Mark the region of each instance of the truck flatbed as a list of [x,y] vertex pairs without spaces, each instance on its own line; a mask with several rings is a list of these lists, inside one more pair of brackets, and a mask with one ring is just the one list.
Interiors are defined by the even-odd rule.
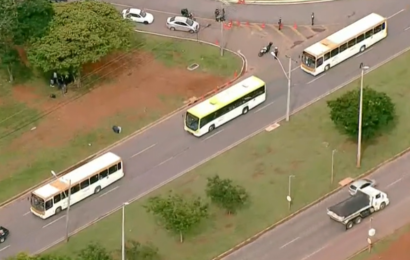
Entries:
[[359,211],[367,206],[369,206],[370,208],[369,198],[367,195],[361,192],[358,192],[358,193],[333,206],[329,207],[328,209],[336,214],[341,217],[347,217]]

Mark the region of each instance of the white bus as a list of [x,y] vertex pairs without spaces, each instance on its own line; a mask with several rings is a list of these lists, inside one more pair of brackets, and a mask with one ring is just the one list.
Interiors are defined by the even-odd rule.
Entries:
[[387,37],[387,19],[377,14],[373,13],[365,17],[339,31],[331,35],[325,39],[312,45],[303,51],[301,66],[301,69],[310,74],[315,76],[327,70],[345,60],[361,52],[363,52],[372,45]]
[[255,76],[251,76],[206,100],[188,109],[185,116],[184,125],[184,130],[198,137],[212,131],[216,128],[237,117],[246,113],[253,108],[262,103],[266,100],[266,86],[265,82]]
[[120,157],[112,153],[107,153],[99,157],[57,179],[39,188],[32,192],[30,200],[31,202],[31,212],[41,218],[46,219],[61,212],[68,207],[68,200],[70,180],[71,180],[71,187],[70,206],[94,194],[98,193],[103,189],[118,180],[124,176],[123,167],[123,163]]

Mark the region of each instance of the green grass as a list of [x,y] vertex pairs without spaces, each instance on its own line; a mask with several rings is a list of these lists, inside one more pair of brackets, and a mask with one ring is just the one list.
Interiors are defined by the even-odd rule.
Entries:
[[[41,124],[41,118],[37,123],[31,120],[41,114],[38,110],[28,108],[25,104],[15,101],[11,95],[12,87],[5,78],[0,78],[0,137],[0,165],[12,165],[14,170],[0,172],[0,203],[50,177],[50,170],[58,172],[68,167],[139,129],[157,120],[165,114],[183,105],[183,99],[179,96],[162,96],[158,97],[163,101],[163,108],[146,111],[130,111],[121,113],[102,122],[101,125],[108,126],[115,124],[123,126],[123,132],[120,136],[112,134],[111,130],[106,128],[97,129],[96,131],[80,133],[68,142],[56,148],[42,147],[41,151],[21,151],[17,146],[10,152],[12,142],[34,126]],[[173,67],[187,66],[193,61],[200,63],[203,72],[212,73],[219,73],[216,75],[232,75],[234,70],[239,71],[241,67],[241,60],[230,53],[223,57],[217,69],[211,67],[218,64],[219,57],[215,57],[209,61],[206,55],[213,55],[213,47],[205,46],[199,48],[197,43],[166,40],[158,37],[144,36],[146,45],[144,47],[145,51],[153,52],[154,56],[161,61],[165,62],[166,56],[171,53],[181,53],[180,58],[166,64]],[[33,85],[33,92],[40,92],[44,97],[48,96],[50,88],[43,83]],[[69,95],[81,94],[70,90]],[[206,62],[197,62],[199,57],[203,58]],[[146,46],[154,46],[159,49],[150,49]],[[13,131],[27,124],[28,125],[14,132]],[[12,115],[12,119],[5,120]],[[45,100],[39,100],[40,104]],[[12,132],[11,135],[3,136]],[[88,143],[93,144],[88,147]]]
[[[228,217],[219,210],[212,208],[212,217],[190,235],[184,244],[178,244],[177,239],[156,225],[152,217],[144,212],[143,206],[148,198],[144,198],[127,206],[127,237],[143,242],[150,241],[157,245],[167,260],[208,260],[230,248],[290,214],[286,201],[289,174],[296,175],[292,183],[293,201],[292,211],[299,209],[337,187],[337,182],[349,176],[354,177],[365,172],[410,146],[409,134],[410,130],[410,89],[409,85],[410,65],[410,51],[374,72],[368,73],[365,77],[365,85],[387,93],[396,105],[398,120],[395,128],[371,144],[364,145],[364,150],[361,170],[356,168],[356,145],[338,132],[330,120],[326,101],[342,94],[359,86],[359,81],[354,82],[331,96],[312,105],[292,117],[290,123],[284,123],[277,129],[271,132],[264,132],[246,141],[235,148],[199,167],[153,193],[153,194],[164,194],[170,190],[186,194],[196,194],[203,195],[207,177],[217,174],[224,178],[230,178],[242,185],[251,193],[252,205],[235,216]],[[97,241],[110,249],[116,249],[120,242],[120,229],[116,228],[121,221],[120,213],[116,213],[76,235],[66,244],[59,245],[50,251],[62,254],[71,254],[81,248],[90,241]],[[335,157],[335,183],[330,185],[331,156],[333,148],[337,150]],[[111,233],[108,237],[103,234]]]
[[165,65],[170,66],[187,67],[194,63],[200,64],[198,71],[226,77],[232,77],[235,72],[239,73],[241,65],[241,61],[239,57],[227,51],[224,52],[224,56],[221,58],[219,49],[209,45],[190,41],[186,41],[150,35],[144,35],[143,37],[145,45],[141,49],[152,53],[156,59],[162,61]]
[[366,250],[355,256],[349,259],[350,260],[368,260],[373,259],[377,255],[382,255],[386,251],[396,242],[405,234],[409,232],[410,232],[410,225],[408,225],[401,228],[395,232],[391,235],[380,240],[375,244],[374,244],[370,253]]

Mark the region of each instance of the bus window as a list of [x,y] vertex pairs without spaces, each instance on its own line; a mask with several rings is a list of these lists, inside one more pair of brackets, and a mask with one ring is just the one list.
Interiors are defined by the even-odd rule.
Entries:
[[303,52],[302,59],[303,64],[309,67],[314,68],[315,68],[316,62],[316,58],[309,54],[305,52]]
[[114,165],[110,167],[109,170],[109,175],[110,175],[117,172],[117,165]]
[[353,39],[349,41],[348,44],[348,48],[350,48],[356,45],[356,39]]
[[371,37],[372,35],[373,37],[373,29],[369,30],[369,31],[365,33],[365,37],[366,39]]
[[117,166],[119,171],[120,170],[122,169],[122,163],[121,162],[119,163],[118,164]]
[[374,32],[375,34],[381,31],[382,31],[382,25],[383,24],[379,25],[374,28]]
[[348,44],[346,43],[340,46],[340,50],[339,53],[343,52],[344,51],[348,48]]
[[386,26],[386,22],[385,21],[382,25],[382,29],[384,30]]
[[[196,131],[198,129],[199,123],[199,118],[187,112],[186,114],[185,123],[186,121],[186,126],[190,129],[194,131]],[[203,117],[201,120],[201,124],[204,119]]]
[[361,35],[356,38],[356,42],[358,43],[362,42],[365,38],[365,35],[363,34]]
[[75,194],[76,193],[80,190],[80,185],[78,184],[74,186],[71,188],[71,195]]
[[325,54],[324,57],[324,61],[328,60],[331,56],[330,52],[329,52]]
[[335,49],[331,51],[331,57],[332,57],[336,56],[339,52],[339,48],[335,48]]
[[90,183],[91,185],[97,182],[98,180],[98,174],[93,176],[90,178]]
[[52,208],[53,206],[53,199],[48,200],[45,204],[45,209],[47,210]]
[[54,196],[54,203],[59,203],[57,202],[61,201],[61,194],[57,194],[59,195]]
[[105,170],[99,173],[99,178],[102,179],[108,176],[108,170]]
[[323,64],[324,58],[322,57],[318,59],[317,62],[317,67],[319,67]]
[[85,189],[86,188],[90,185],[89,180],[88,178],[87,180],[83,181],[80,185],[81,189]]

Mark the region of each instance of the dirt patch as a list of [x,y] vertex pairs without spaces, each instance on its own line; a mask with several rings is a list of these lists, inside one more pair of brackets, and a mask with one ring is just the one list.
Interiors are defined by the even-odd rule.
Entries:
[[410,232],[407,232],[399,237],[399,239],[398,239],[391,244],[389,248],[385,250],[381,253],[373,256],[368,259],[371,260],[410,260],[410,252],[409,248],[410,242]]
[[[125,112],[134,120],[144,116],[152,110],[164,114],[169,112],[178,104],[182,105],[183,101],[193,96],[200,96],[207,92],[224,83],[226,79],[196,72],[190,72],[184,69],[166,67],[151,56],[145,53],[134,53],[126,55],[113,55],[96,64],[92,64],[84,68],[85,83],[97,77],[105,79],[98,86],[94,86],[92,90],[86,94],[76,91],[73,86],[69,91],[68,95],[54,99],[35,93],[33,89],[26,85],[13,87],[13,95],[16,100],[38,110],[47,115],[36,123],[36,130],[28,131],[12,141],[8,147],[9,151],[29,153],[43,150],[48,147],[62,147],[66,145],[78,135],[90,133],[95,129],[103,127],[112,128],[108,125],[104,125],[109,118]],[[88,86],[83,85],[82,89]]]

